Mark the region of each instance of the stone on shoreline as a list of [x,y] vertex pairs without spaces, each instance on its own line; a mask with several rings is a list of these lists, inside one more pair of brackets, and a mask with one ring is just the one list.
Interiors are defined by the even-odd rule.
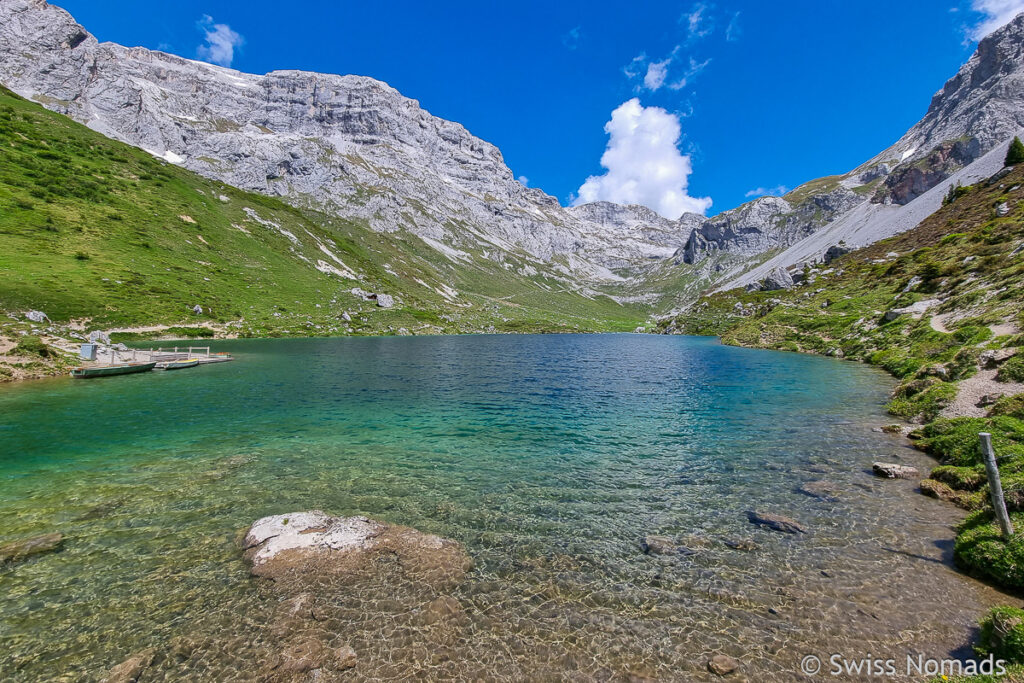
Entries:
[[10,562],[20,561],[37,554],[58,550],[63,545],[63,535],[59,533],[51,533],[11,542],[0,546],[0,565]]
[[251,564],[251,572],[259,577],[298,582],[325,577],[353,574],[374,573],[376,559],[396,560],[401,572],[433,586],[460,580],[473,564],[460,543],[406,527],[388,524],[363,517],[336,517],[317,510],[264,517],[252,524],[243,542],[245,557]]
[[914,467],[893,463],[873,462],[872,469],[875,475],[886,478],[895,479],[911,479],[919,476],[918,470]]
[[763,528],[790,534],[806,533],[806,528],[794,520],[788,517],[769,512],[751,511],[747,511],[746,514],[750,522]]

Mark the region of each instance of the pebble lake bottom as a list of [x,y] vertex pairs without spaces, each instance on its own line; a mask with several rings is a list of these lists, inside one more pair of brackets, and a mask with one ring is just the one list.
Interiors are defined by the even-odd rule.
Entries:
[[[961,512],[915,492],[916,482],[880,480],[869,474],[872,461],[883,458],[925,469],[934,463],[898,437],[876,433],[893,380],[869,366],[811,356],[727,347],[712,338],[641,335],[529,335],[221,341],[214,348],[235,353],[236,363],[89,381],[53,379],[0,387],[0,542],[57,531],[65,535],[64,549],[0,567],[0,681],[100,681],[111,667],[149,647],[158,655],[139,681],[259,680],[288,635],[270,624],[280,599],[268,582],[251,578],[239,548],[240,533],[261,516],[313,509],[407,525],[461,542],[474,566],[444,597],[444,618],[426,618],[438,595],[388,576],[314,596],[331,638],[354,649],[358,663],[338,680],[718,680],[707,664],[718,653],[738,660],[737,676],[753,681],[806,681],[799,668],[806,655],[857,657],[967,657],[977,620],[988,606],[1008,598],[956,572],[951,565],[952,529]],[[785,534],[753,526],[744,513],[754,509],[793,517],[807,534]],[[682,550],[645,555],[640,542],[647,535],[669,536]],[[801,486],[824,480],[834,495],[808,495]]]

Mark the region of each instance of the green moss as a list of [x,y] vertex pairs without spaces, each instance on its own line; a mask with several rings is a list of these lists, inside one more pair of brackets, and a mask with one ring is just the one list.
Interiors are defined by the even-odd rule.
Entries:
[[986,478],[983,466],[964,467],[960,466],[943,465],[932,469],[929,478],[945,483],[955,490],[968,491],[975,491],[985,484]]
[[1008,606],[1002,606],[991,609],[981,623],[980,630],[979,642],[975,649],[980,657],[991,655],[1012,664],[1024,664],[1024,610]]
[[1017,418],[1024,421],[1024,394],[1018,394],[1013,396],[1005,396],[996,401],[989,411],[989,416],[996,416],[1003,415]]
[[[954,558],[958,566],[973,575],[990,580],[999,585],[1013,589],[1024,589],[1024,534],[1017,534],[1007,542],[1003,540],[997,524],[993,521],[991,511],[983,510],[971,514],[958,528],[958,533],[954,546]],[[1011,518],[1016,528],[1024,528],[1024,512],[1011,512]]]
[[35,356],[47,358],[51,356],[51,352],[48,346],[42,341],[40,337],[30,335],[21,337],[17,345],[12,351],[13,355],[26,356]]
[[926,379],[916,379],[899,386],[894,394],[893,398],[887,406],[890,413],[908,420],[919,418],[925,421],[934,420],[942,409],[956,398],[957,388],[954,384],[939,381],[932,378]]
[[1008,462],[1013,470],[1016,458],[1024,459],[1024,421],[1010,416],[999,416],[991,418],[966,418],[938,419],[922,428],[916,445],[936,456],[945,464],[970,467],[978,465],[982,463],[978,433],[987,432],[992,434],[993,447],[1001,462]]
[[1000,366],[995,379],[1000,382],[1014,382],[1019,383],[1024,382],[1024,355],[1018,353],[1006,361]]

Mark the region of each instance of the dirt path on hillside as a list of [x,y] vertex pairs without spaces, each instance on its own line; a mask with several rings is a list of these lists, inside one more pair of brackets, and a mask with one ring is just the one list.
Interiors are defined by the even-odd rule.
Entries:
[[952,332],[945,326],[946,319],[947,321],[950,315],[951,314],[948,313],[944,314],[933,315],[930,319],[930,325],[932,329],[941,333],[948,334]]
[[1024,384],[1018,383],[1007,383],[995,381],[996,369],[980,370],[973,376],[960,382],[956,399],[941,411],[940,415],[947,418],[958,417],[983,417],[987,414],[988,406],[982,407],[976,406],[982,397],[988,394],[1012,395],[1024,392]]
[[111,328],[104,331],[109,334],[116,333],[138,333],[159,332],[172,328],[208,328],[217,331],[224,329],[224,325],[217,323],[182,323],[173,325],[159,325],[128,327]]

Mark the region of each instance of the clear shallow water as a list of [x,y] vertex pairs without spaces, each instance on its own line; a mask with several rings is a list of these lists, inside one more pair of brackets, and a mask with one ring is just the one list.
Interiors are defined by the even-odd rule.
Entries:
[[[142,680],[251,680],[274,641],[265,631],[278,595],[249,576],[237,546],[239,532],[260,516],[314,508],[401,523],[462,541],[476,564],[466,581],[451,593],[465,613],[446,628],[420,628],[414,616],[432,596],[415,590],[363,588],[324,597],[336,637],[354,646],[361,662],[348,678],[626,679],[705,680],[707,657],[718,652],[736,657],[753,680],[794,680],[803,654],[946,656],[966,643],[980,611],[999,596],[951,570],[948,556],[956,510],[913,492],[914,483],[879,481],[867,474],[873,459],[894,457],[927,468],[929,460],[870,428],[886,421],[881,411],[891,381],[869,367],[814,357],[725,347],[708,338],[619,335],[561,335],[230,341],[216,345],[239,356],[236,363],[78,383],[61,379],[0,388],[0,541],[57,530],[67,537],[64,551],[0,569],[0,680],[99,679],[106,669],[146,646],[166,650],[183,637],[204,640],[204,654],[169,658]],[[756,529],[743,513],[754,508],[786,513],[812,531],[799,538]],[[673,535],[696,552],[683,556],[646,556],[638,542],[646,534]],[[841,491],[833,502],[806,496],[796,488],[815,479],[830,481]],[[753,551],[730,550],[725,539],[754,540]]]

